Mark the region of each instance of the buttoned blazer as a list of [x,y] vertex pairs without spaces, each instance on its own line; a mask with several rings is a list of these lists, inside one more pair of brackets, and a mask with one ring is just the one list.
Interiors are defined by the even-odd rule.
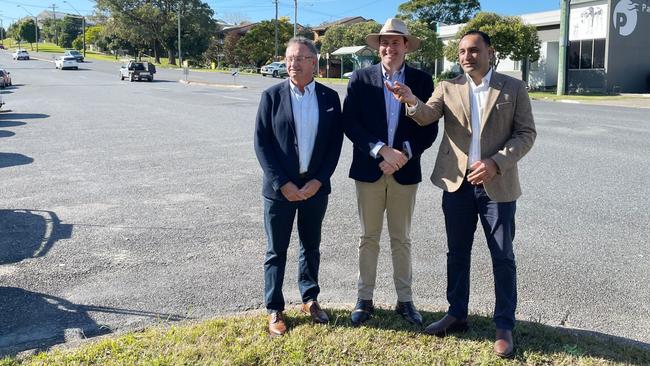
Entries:
[[287,80],[265,90],[262,94],[257,114],[254,141],[255,152],[263,171],[263,195],[269,199],[287,201],[279,189],[287,183],[292,182],[300,188],[311,179],[316,179],[321,182],[322,186],[316,195],[325,195],[331,193],[331,187],[330,178],[336,169],[341,149],[343,137],[343,131],[341,119],[341,103],[337,92],[317,82],[314,87],[318,102],[319,117],[318,126],[314,147],[306,176],[301,177],[300,173],[297,138],[294,118],[293,118],[290,81]]
[[[373,158],[370,154],[371,149],[380,141],[388,144],[388,123],[385,103],[383,77],[381,63],[354,72],[349,82],[343,108],[343,117],[345,134],[353,144],[353,158],[349,173],[350,178],[365,182],[376,182],[383,174],[378,165],[384,158]],[[421,154],[431,146],[436,137],[438,129],[437,124],[430,125],[426,129],[422,129],[410,118],[406,116],[403,104],[400,109],[400,116],[394,139],[393,147],[399,150],[403,150],[403,142],[409,141],[413,156],[409,160],[401,169],[394,173],[395,180],[401,184],[415,184],[422,180],[420,161]],[[407,65],[405,69],[405,84],[411,88],[415,95],[421,98],[428,98],[433,91],[433,82],[430,75]]]
[[[536,136],[536,131],[530,101],[525,84],[520,80],[493,71],[490,83],[485,108],[480,125],[481,158],[493,158],[499,169],[499,173],[489,182],[484,184],[485,191],[492,200],[499,202],[508,202],[516,200],[521,194],[517,163],[532,147]],[[425,104],[420,101],[414,111],[409,112],[412,118],[420,124],[426,126],[444,117],[444,132],[431,179],[432,183],[446,191],[453,192],[460,187],[466,174],[469,148],[472,134],[471,118],[470,89],[469,83],[465,75],[461,75],[451,80],[441,82],[432,95]]]

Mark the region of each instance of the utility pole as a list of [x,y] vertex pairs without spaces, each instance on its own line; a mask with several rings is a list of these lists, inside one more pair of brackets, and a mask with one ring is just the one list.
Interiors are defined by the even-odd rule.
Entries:
[[558,79],[557,80],[557,95],[566,95],[566,73],[567,67],[566,63],[567,59],[568,37],[568,33],[570,14],[570,0],[561,0],[560,36],[559,45]]
[[1,11],[0,13],[0,44],[4,45],[4,40],[6,32],[5,30],[4,32],[3,19],[3,15]]
[[177,16],[178,24],[178,43],[179,63],[179,67],[183,67],[182,57],[181,38],[181,8],[182,0],[179,0],[178,12]]
[[279,28],[278,19],[278,6],[279,0],[274,0],[275,4],[275,52],[274,61],[278,61],[279,51],[279,46],[278,41],[279,43],[278,34],[278,26]]
[[295,38],[297,35],[297,21],[298,7],[297,0],[294,0],[294,26],[293,37]]
[[[58,38],[58,27],[56,21],[56,4],[52,4],[53,14],[53,21],[55,33],[55,44],[59,45]],[[84,50],[85,52],[85,47]],[[85,58],[85,53],[84,56]]]

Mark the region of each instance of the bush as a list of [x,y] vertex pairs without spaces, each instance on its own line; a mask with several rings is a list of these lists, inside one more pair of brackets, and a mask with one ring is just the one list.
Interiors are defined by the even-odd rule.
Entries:
[[72,43],[72,47],[77,50],[82,50],[83,48],[83,37],[84,36],[80,35],[78,37],[74,39]]
[[454,71],[450,70],[442,72],[440,75],[439,74],[436,78],[436,83],[437,85],[440,81],[452,79],[456,77],[461,74]]

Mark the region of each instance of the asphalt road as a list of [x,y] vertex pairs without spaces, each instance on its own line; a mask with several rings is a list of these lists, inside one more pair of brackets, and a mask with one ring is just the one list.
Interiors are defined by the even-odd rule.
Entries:
[[[11,72],[15,86],[1,91],[6,104],[0,117],[0,355],[111,332],[120,332],[187,318],[201,319],[262,307],[264,238],[262,218],[261,173],[252,146],[254,119],[261,90],[281,80],[243,75],[236,81],[247,89],[220,88],[179,83],[180,71],[160,69],[153,83],[119,81],[117,64],[96,61],[83,64],[80,71],[60,71],[44,61],[12,61],[9,52],[0,51],[0,63]],[[518,265],[519,302],[518,319],[580,328],[650,344],[649,192],[647,162],[650,128],[646,110],[539,102],[533,103],[539,138],[530,154],[519,164],[524,195],[518,202],[516,250]],[[333,182],[333,191],[323,230],[320,302],[353,304],[356,294],[358,223],[353,182],[347,178],[352,146],[346,141]],[[420,186],[413,225],[414,291],[417,306],[432,310],[445,310],[446,245],[441,207],[441,192],[426,180]],[[472,312],[490,315],[494,303],[491,265],[485,240],[479,228],[474,248],[470,307]],[[384,230],[376,302],[391,305],[395,300],[389,252]],[[293,240],[285,285],[286,299],[300,301],[296,284],[296,244]],[[192,73],[189,78],[228,84],[234,82],[230,74]],[[423,157],[425,175],[430,175],[439,141]],[[344,85],[333,85],[344,97]]]

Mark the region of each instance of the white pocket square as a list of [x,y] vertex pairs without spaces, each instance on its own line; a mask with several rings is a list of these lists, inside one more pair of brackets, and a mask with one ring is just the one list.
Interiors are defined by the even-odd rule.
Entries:
[[333,106],[332,108],[331,106],[330,108],[326,110],[326,112],[330,112],[334,110]]

